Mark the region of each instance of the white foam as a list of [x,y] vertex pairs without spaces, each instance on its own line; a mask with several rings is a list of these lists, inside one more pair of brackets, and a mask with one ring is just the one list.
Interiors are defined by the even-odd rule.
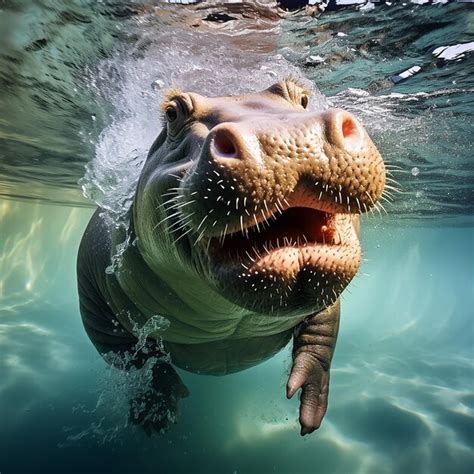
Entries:
[[474,51],[474,42],[470,42],[468,43],[464,43],[448,46],[442,46],[437,48],[433,51],[433,55],[439,58],[443,59],[447,61],[460,59],[465,56],[465,53]]

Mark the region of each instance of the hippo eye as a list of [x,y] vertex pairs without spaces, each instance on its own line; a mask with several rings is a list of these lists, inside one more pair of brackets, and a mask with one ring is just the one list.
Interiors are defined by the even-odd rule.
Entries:
[[167,107],[165,112],[167,120],[170,122],[172,122],[176,120],[177,116],[177,112],[175,107],[174,107],[171,106]]
[[309,101],[308,96],[306,95],[302,95],[300,101],[301,106],[306,109],[308,105]]

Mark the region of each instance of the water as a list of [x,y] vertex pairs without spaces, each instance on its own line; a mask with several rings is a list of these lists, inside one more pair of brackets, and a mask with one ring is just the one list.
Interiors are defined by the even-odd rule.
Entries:
[[[148,4],[44,1],[4,2],[0,16],[1,57],[0,66],[0,190],[1,194],[0,283],[0,472],[52,472],[405,473],[470,473],[474,465],[474,326],[471,316],[474,288],[472,124],[473,56],[468,52],[459,58],[443,59],[432,54],[439,47],[472,42],[474,11],[469,4],[379,6],[361,11],[354,8],[325,13],[317,19],[301,12],[278,16],[274,7],[247,8],[244,18],[232,4],[225,12],[236,20],[219,23],[202,20],[217,10],[201,4],[193,7]],[[365,124],[393,171],[398,190],[392,204],[383,203],[389,213],[363,218],[364,265],[343,298],[341,329],[332,370],[330,408],[320,431],[302,439],[298,436],[297,400],[286,401],[284,389],[290,363],[289,348],[253,369],[222,378],[181,373],[192,395],[182,402],[180,421],[166,435],[150,438],[127,423],[128,393],[146,383],[146,373],[125,375],[106,366],[82,330],[76,292],[75,265],[78,243],[97,201],[116,219],[121,219],[129,203],[143,157],[159,129],[159,103],[165,89],[173,83],[209,94],[260,89],[289,73],[315,82],[313,107],[339,106],[354,112]],[[415,65],[422,69],[404,79],[399,77]]]

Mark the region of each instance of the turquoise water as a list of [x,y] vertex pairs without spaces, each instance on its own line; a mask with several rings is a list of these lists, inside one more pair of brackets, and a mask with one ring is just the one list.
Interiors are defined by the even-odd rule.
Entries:
[[[202,21],[213,9],[160,5],[157,10],[144,4],[42,1],[6,3],[0,13],[1,60],[0,119],[0,219],[0,473],[66,472],[379,473],[468,473],[474,470],[474,326],[472,315],[474,288],[473,175],[473,55],[443,61],[432,54],[437,47],[473,42],[474,10],[468,4],[383,6],[366,11],[349,8],[313,18],[302,12],[278,17],[273,10],[227,11],[237,19],[218,24]],[[209,93],[262,89],[276,77],[292,73],[313,79],[325,97],[317,95],[316,107],[326,102],[351,110],[365,123],[386,160],[400,171],[392,173],[400,192],[384,214],[363,217],[364,265],[342,299],[341,329],[333,365],[329,409],[321,429],[302,439],[298,433],[298,401],[285,399],[285,386],[291,358],[289,347],[270,360],[250,370],[220,378],[180,372],[192,395],[182,402],[179,422],[166,434],[150,438],[127,421],[129,391],[143,383],[138,373],[128,375],[109,368],[96,352],[81,326],[76,290],[75,261],[80,238],[97,202],[118,218],[127,208],[142,158],[159,129],[159,101],[165,88],[172,83]],[[392,77],[417,64],[421,71],[395,84]]]

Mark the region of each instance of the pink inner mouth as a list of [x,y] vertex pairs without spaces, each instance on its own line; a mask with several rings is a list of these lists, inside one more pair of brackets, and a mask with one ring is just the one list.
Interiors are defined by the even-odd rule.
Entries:
[[230,260],[239,259],[247,254],[252,256],[286,246],[297,247],[319,244],[334,245],[335,241],[334,215],[329,213],[310,208],[300,207],[293,207],[274,215],[268,223],[262,223],[245,229],[243,233],[239,231],[226,236],[222,245],[217,238],[212,239],[214,248],[220,256]]

